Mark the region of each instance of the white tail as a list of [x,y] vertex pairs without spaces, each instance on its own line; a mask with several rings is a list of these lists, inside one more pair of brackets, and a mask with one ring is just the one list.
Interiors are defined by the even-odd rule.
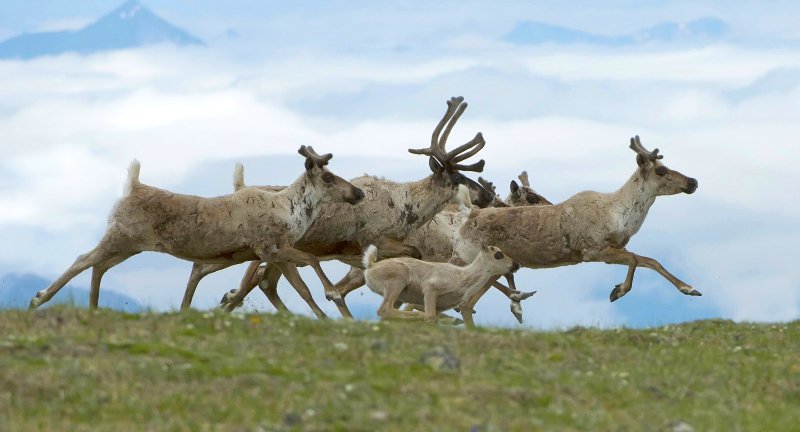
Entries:
[[138,160],[134,159],[131,163],[128,169],[128,175],[123,191],[123,196],[128,196],[135,185],[139,185],[140,163]]
[[237,162],[235,168],[233,179],[234,191],[237,191],[245,187],[243,175],[243,166],[241,162]]
[[365,269],[369,269],[371,265],[375,263],[377,260],[378,248],[374,245],[370,245],[367,249],[363,256],[362,260],[362,264]]

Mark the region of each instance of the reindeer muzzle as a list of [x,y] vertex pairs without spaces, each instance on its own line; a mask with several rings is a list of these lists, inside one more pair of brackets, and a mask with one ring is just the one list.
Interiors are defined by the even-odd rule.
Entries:
[[360,189],[358,188],[354,188],[353,195],[352,197],[346,200],[349,204],[354,205],[360,202],[365,196],[364,192]]
[[520,269],[520,265],[518,262],[514,261],[511,269],[511,273],[514,273]]
[[683,192],[687,194],[691,194],[695,192],[697,190],[698,186],[698,182],[696,179],[692,178],[688,178],[686,187],[682,189]]

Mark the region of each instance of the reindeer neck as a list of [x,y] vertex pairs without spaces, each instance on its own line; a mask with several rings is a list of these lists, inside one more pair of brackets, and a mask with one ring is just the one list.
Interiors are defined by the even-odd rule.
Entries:
[[638,169],[621,188],[615,192],[611,194],[610,201],[613,212],[620,218],[621,226],[628,235],[632,235],[636,233],[643,223],[650,208],[654,203],[656,196],[655,192],[651,189],[640,171]]
[[418,227],[423,225],[429,221],[446,206],[455,194],[455,189],[445,185],[443,182],[439,185],[439,181],[434,174],[418,181],[405,183],[398,185],[398,192],[395,196],[394,205],[400,212],[401,219],[410,227]]
[[461,285],[463,286],[465,290],[463,299],[465,300],[469,298],[487,282],[493,276],[486,268],[485,257],[483,253],[479,253],[471,263],[465,266],[461,267],[462,277]]
[[311,225],[319,212],[323,192],[316,187],[307,171],[289,186],[277,193],[284,199],[289,213],[292,229],[296,231],[298,235],[302,235]]

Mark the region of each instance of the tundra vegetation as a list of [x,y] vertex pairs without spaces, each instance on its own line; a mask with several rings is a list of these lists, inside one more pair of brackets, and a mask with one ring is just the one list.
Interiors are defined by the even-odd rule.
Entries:
[[790,431],[800,425],[800,321],[777,325],[703,321],[645,329],[575,328],[561,331],[479,328],[470,332],[458,327],[401,322],[321,321],[288,314],[249,314],[193,311],[164,314],[129,314],[113,311],[54,307],[33,311],[0,311],[0,429],[10,431],[44,430],[97,431],[143,430],[390,431],[429,430],[457,431],[532,430],[673,430]]

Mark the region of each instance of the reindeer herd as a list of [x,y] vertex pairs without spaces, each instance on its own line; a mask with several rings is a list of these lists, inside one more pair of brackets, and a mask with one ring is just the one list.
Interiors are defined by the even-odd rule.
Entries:
[[[627,265],[627,278],[610,292],[612,302],[630,292],[636,267],[653,268],[685,295],[700,296],[699,292],[670,273],[656,260],[630,252],[624,247],[641,226],[657,196],[695,192],[697,181],[663,165],[658,149],[646,151],[638,136],[630,139],[630,147],[636,154],[637,169],[615,193],[582,192],[554,205],[531,188],[525,171],[511,184],[511,193],[506,200],[500,199],[492,183],[480,177],[476,182],[462,173],[483,171],[484,160],[465,164],[486,145],[482,134],[448,152],[446,147],[448,136],[468,105],[459,97],[447,100],[447,110],[434,130],[429,148],[408,150],[414,154],[428,156],[431,174],[418,181],[402,183],[367,175],[347,181],[327,169],[332,154],[319,155],[310,147],[302,146],[298,152],[305,158],[305,172],[290,186],[246,186],[242,164],[237,164],[234,175],[234,191],[230,195],[208,198],[177,194],[140,183],[138,161],[131,164],[123,195],[111,212],[105,234],[95,248],[79,257],[60,277],[30,300],[33,309],[50,300],[68,281],[91,266],[90,307],[97,308],[102,275],[112,267],[141,252],[153,250],[194,262],[181,307],[188,310],[199,281],[208,274],[249,261],[240,287],[225,294],[219,307],[230,312],[241,305],[247,294],[258,286],[278,311],[287,311],[276,290],[283,275],[319,318],[325,317],[296,268],[309,264],[320,278],[327,300],[333,300],[343,317],[352,318],[345,301],[347,294],[365,285],[385,298],[377,312],[383,319],[437,320],[450,308],[460,312],[466,325],[472,326],[475,303],[493,286],[511,300],[511,312],[522,323],[521,301],[536,293],[517,290],[513,273],[520,268],[547,268],[591,262]],[[320,261],[337,260],[351,266],[344,278],[334,285],[321,269]],[[503,275],[508,283],[504,285],[497,280]]]

